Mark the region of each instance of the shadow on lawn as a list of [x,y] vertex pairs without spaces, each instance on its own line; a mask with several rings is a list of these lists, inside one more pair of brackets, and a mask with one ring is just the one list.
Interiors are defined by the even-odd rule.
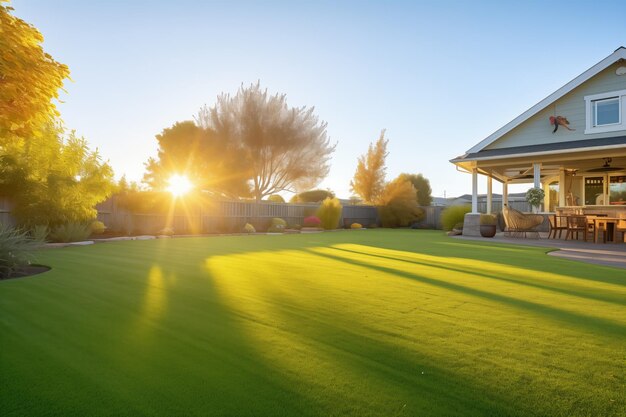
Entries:
[[[432,266],[442,268],[461,273],[469,273],[491,279],[563,294],[592,300],[616,304],[622,306],[626,306],[626,297],[618,293],[604,291],[600,294],[582,290],[581,291],[549,285],[543,284],[540,279],[533,278],[534,271],[508,264],[502,264],[493,262],[489,262],[490,268],[470,266],[470,262],[476,262],[473,259],[462,265],[458,261],[465,260],[462,258],[441,258],[447,261],[439,261],[432,259],[426,261],[422,261],[362,251],[333,246],[332,249],[350,253],[417,265]],[[515,268],[521,270],[518,272],[505,271],[511,276],[516,276],[513,278],[507,278],[494,272],[486,271],[486,269],[499,269],[497,268],[508,269]],[[378,248],[371,247],[372,251],[376,251]],[[407,253],[407,255],[417,255],[413,253]],[[452,260],[457,261],[455,265]]]
[[[337,253],[333,255],[314,250],[303,249],[313,254],[349,264],[367,268],[414,280],[442,288],[493,301],[499,302],[553,319],[565,322],[572,326],[584,329],[602,337],[611,336],[623,339],[626,334],[626,326],[605,319],[583,315],[540,304],[495,293],[488,292],[454,283],[426,277],[397,268],[386,267],[367,262],[352,259],[341,255],[342,250],[335,248],[324,248]],[[423,262],[419,264],[435,268],[458,272],[457,269]],[[365,254],[364,256],[376,257],[373,255]]]

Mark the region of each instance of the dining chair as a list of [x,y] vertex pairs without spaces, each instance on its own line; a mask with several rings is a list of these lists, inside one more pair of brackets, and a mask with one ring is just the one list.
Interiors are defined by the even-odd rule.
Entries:
[[581,215],[573,215],[567,217],[567,231],[566,235],[565,240],[576,238],[576,240],[579,240],[579,233],[582,232],[584,241],[587,242],[587,233],[589,233],[589,222],[587,216]]

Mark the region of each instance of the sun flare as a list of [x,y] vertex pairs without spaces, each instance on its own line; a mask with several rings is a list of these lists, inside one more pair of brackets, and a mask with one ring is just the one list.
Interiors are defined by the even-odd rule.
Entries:
[[182,196],[190,191],[193,187],[193,185],[189,179],[184,175],[176,174],[169,178],[167,189],[173,196],[178,197]]

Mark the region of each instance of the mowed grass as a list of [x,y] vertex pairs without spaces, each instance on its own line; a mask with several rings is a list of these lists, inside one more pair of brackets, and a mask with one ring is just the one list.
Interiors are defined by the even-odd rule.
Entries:
[[51,272],[28,278],[0,282],[0,407],[2,416],[196,415],[222,416],[626,416],[626,271],[579,263],[547,256],[546,249],[454,240],[439,232],[374,230],[306,235],[218,237],[125,242],[43,251],[38,260],[53,267]]

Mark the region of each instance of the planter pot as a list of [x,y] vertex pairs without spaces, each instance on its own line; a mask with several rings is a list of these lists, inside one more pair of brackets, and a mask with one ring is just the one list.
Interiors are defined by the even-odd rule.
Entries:
[[496,226],[495,224],[493,225],[480,225],[480,233],[482,237],[486,237],[491,238],[495,236],[496,232]]

